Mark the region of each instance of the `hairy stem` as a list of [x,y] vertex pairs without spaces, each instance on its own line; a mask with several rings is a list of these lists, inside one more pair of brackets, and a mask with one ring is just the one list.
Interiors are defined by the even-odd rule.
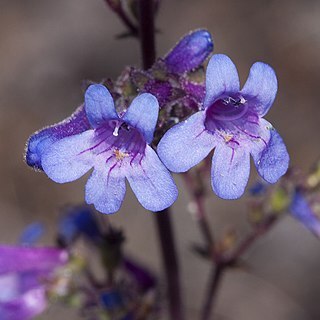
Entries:
[[[167,288],[169,305],[170,320],[183,320],[182,303],[180,286],[179,271],[177,256],[170,214],[170,210],[169,208],[155,214],[156,223],[159,237],[160,244],[167,282]],[[139,32],[141,47],[143,67],[145,69],[149,69],[155,61],[155,50],[154,5],[153,0],[140,0],[139,5]]]

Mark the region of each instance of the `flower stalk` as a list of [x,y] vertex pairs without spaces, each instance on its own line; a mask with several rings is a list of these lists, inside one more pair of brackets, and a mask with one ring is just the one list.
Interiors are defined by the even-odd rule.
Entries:
[[[170,214],[170,210],[169,208],[157,213],[155,217],[160,242],[167,283],[167,289],[169,304],[169,308],[170,318],[173,320],[183,320],[184,318],[182,310],[182,301],[180,287],[179,269],[171,220]],[[155,47],[154,9],[154,2],[151,0],[141,0],[139,4],[139,30],[142,58],[142,63],[145,70],[149,69],[155,61],[156,54]]]
[[220,255],[215,254],[215,259],[212,268],[212,272],[210,278],[208,287],[205,296],[205,300],[202,311],[201,320],[206,320],[213,319],[212,315],[217,297],[218,290],[224,275],[228,268],[236,266],[239,260],[248,249],[261,237],[271,230],[275,223],[279,220],[278,218],[279,216],[275,214],[272,214],[266,218],[260,226],[256,228],[253,232],[243,239],[235,249],[232,254],[228,256],[224,254]]

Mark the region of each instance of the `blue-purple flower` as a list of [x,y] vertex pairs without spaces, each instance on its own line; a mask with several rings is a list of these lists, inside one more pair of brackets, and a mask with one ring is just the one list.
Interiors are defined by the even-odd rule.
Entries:
[[60,267],[67,262],[68,257],[67,253],[63,250],[52,248],[38,248],[26,247],[0,246],[0,320],[26,320],[31,319],[45,310],[47,305],[46,282],[53,274],[56,268]]
[[177,189],[169,172],[161,162],[155,152],[149,145],[152,141],[155,127],[157,122],[159,109],[157,99],[151,94],[142,94],[135,98],[128,109],[123,115],[119,115],[116,111],[112,97],[108,90],[102,85],[91,85],[87,90],[85,96],[85,113],[90,125],[89,129],[78,134],[57,139],[41,152],[41,165],[46,174],[55,182],[62,183],[73,181],[79,178],[93,168],[93,172],[86,185],[86,203],[95,205],[96,209],[104,213],[113,213],[120,209],[126,190],[126,178],[140,203],[147,209],[153,211],[160,211],[171,205],[177,197]]
[[[138,91],[141,93],[145,92],[153,94],[158,100],[162,113],[159,123],[157,137],[155,137],[157,141],[166,127],[171,127],[175,118],[188,116],[192,110],[197,109],[200,102],[203,98],[204,88],[202,78],[200,82],[194,82],[189,79],[188,73],[201,68],[202,64],[212,51],[213,47],[213,43],[210,33],[206,30],[197,30],[191,32],[182,38],[172,50],[163,58],[159,58],[150,70],[144,71],[132,67],[124,69],[124,71],[115,82],[108,81],[106,85],[112,93],[118,110],[122,111],[134,97]],[[70,117],[59,123],[45,128],[34,133],[29,139],[27,143],[25,158],[28,165],[38,170],[43,170],[41,162],[42,155],[53,143],[66,137],[76,135],[91,129],[83,103]]]
[[268,111],[272,105],[277,92],[277,80],[274,70],[266,64],[259,62],[253,64],[247,81],[241,91],[237,71],[235,66],[228,56],[219,54],[211,57],[206,72],[206,93],[202,110],[196,113],[186,120],[170,129],[164,136],[160,142],[157,150],[161,160],[172,172],[185,172],[202,160],[215,148],[212,163],[211,177],[213,190],[219,197],[227,199],[237,199],[243,194],[249,177],[250,167],[250,154],[251,154],[259,174],[269,183],[274,183],[287,171],[289,158],[286,148],[280,136],[270,123],[262,118]]
[[310,202],[301,192],[297,191],[296,191],[293,196],[292,202],[290,206],[290,211],[293,217],[297,219],[299,221],[308,229],[318,238],[320,238],[320,219],[315,213]]

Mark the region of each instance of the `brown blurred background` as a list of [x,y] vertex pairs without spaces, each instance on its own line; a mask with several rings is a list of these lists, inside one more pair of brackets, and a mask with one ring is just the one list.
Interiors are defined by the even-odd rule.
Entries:
[[[55,231],[54,219],[58,216],[58,208],[67,203],[83,202],[83,188],[86,177],[74,183],[62,185],[55,184],[43,174],[33,172],[22,162],[25,142],[31,133],[46,125],[59,121],[69,115],[83,99],[81,85],[84,78],[97,81],[107,76],[115,79],[125,65],[140,65],[139,47],[134,39],[116,40],[114,36],[125,30],[117,18],[108,9],[102,0],[0,0],[0,177],[1,242],[14,243],[24,225],[37,219],[46,223],[49,229],[44,242],[49,244]],[[291,164],[305,170],[319,157],[320,113],[319,101],[320,67],[320,1],[314,0],[239,0],[172,0],[163,2],[156,24],[161,31],[157,38],[158,55],[164,54],[183,35],[193,28],[206,27],[213,35],[216,53],[225,53],[233,59],[237,66],[243,84],[253,61],[265,61],[275,68],[279,81],[279,91],[276,101],[267,118],[282,134],[291,156]],[[250,271],[230,271],[222,284],[216,311],[220,319],[235,320],[320,320],[320,242],[294,220],[286,216],[270,234],[256,244],[247,255]],[[190,243],[202,239],[187,209],[188,199],[179,176],[174,176],[181,190],[172,214],[180,253],[184,297],[189,320],[194,320],[201,304],[210,267],[190,252]],[[161,272],[161,264],[152,214],[143,210],[130,191],[120,212],[110,218],[114,223],[125,228],[128,241],[125,249],[156,270]],[[210,221],[217,234],[235,223],[240,233],[249,231],[245,219],[245,199],[236,202],[219,200],[213,195],[206,203],[210,213]],[[52,308],[40,319],[57,319],[57,311],[61,317],[78,318],[72,310]],[[253,169],[253,178],[257,175]]]

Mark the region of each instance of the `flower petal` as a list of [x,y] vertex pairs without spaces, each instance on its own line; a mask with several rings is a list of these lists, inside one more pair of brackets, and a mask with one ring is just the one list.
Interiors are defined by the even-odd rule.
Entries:
[[224,199],[237,199],[243,194],[248,181],[250,170],[250,153],[244,148],[238,147],[234,149],[225,144],[221,144],[216,147],[212,161],[212,169],[211,173],[212,181],[212,187],[215,193],[220,197]]
[[43,286],[39,287],[33,289],[28,291],[14,299],[6,302],[0,302],[0,318],[3,320],[28,320],[32,319],[37,315],[41,313],[46,309],[47,305],[47,297],[45,288]]
[[118,168],[112,166],[110,167],[104,166],[100,168],[95,168],[86,185],[85,192],[86,202],[89,204],[93,204],[97,210],[103,213],[108,214],[114,213],[119,210],[123,201],[126,192],[125,177],[120,173]]
[[45,128],[35,133],[29,138],[27,142],[25,158],[28,165],[36,169],[42,170],[41,159],[43,152],[48,148],[55,142],[66,137],[74,135],[81,133],[90,129],[90,125],[88,120],[84,109],[84,105],[82,105],[68,118],[59,123]]
[[249,76],[241,92],[245,96],[250,96],[254,98],[254,107],[257,112],[260,116],[264,116],[268,111],[275,99],[278,87],[276,74],[272,67],[267,64],[261,62],[257,62],[252,65],[249,74]]
[[55,182],[62,183],[73,181],[79,178],[92,168],[94,160],[94,156],[90,153],[90,148],[92,145],[92,139],[94,135],[94,130],[90,130],[71,137],[67,137],[52,144],[50,148],[43,153],[42,158],[42,167],[46,174]]
[[234,64],[228,56],[221,54],[217,54],[212,56],[207,67],[206,74],[206,96],[204,102],[204,107],[206,108],[212,104],[217,98],[225,93],[237,93],[240,88],[238,73],[236,68]]
[[5,273],[14,272],[42,271],[49,271],[58,266],[63,264],[67,261],[68,257],[66,251],[58,249],[52,248],[24,247],[12,246],[8,246],[0,245],[0,275]]
[[206,131],[204,125],[204,119],[205,115],[203,111],[200,111],[193,115],[183,122],[176,125],[167,131],[158,144],[157,151],[161,160],[170,171],[177,172],[185,172],[197,164],[206,157],[216,144],[214,136]]
[[159,105],[156,97],[149,93],[145,93],[136,97],[132,102],[130,106],[127,111],[123,117],[123,120],[127,123],[136,128],[142,133],[147,142],[147,143],[151,143],[153,139],[154,130],[157,122],[159,111]]
[[107,120],[114,119],[118,119],[118,115],[115,109],[113,98],[108,90],[105,86],[98,84],[90,85],[85,94],[85,108],[88,119],[91,125],[95,128]]
[[137,198],[144,208],[151,211],[160,211],[172,205],[172,203],[176,200],[178,193],[177,188],[170,173],[161,162],[154,150],[149,146],[147,144],[145,151],[145,155],[141,162],[133,163],[131,168],[127,172],[126,178],[127,178],[131,187]]
[[263,119],[261,119],[270,130],[270,138],[266,146],[259,152],[258,149],[252,149],[251,152],[258,172],[263,179],[270,183],[276,183],[280,177],[285,174],[288,168],[289,164],[289,156],[287,150],[283,141],[280,136],[270,123]]

